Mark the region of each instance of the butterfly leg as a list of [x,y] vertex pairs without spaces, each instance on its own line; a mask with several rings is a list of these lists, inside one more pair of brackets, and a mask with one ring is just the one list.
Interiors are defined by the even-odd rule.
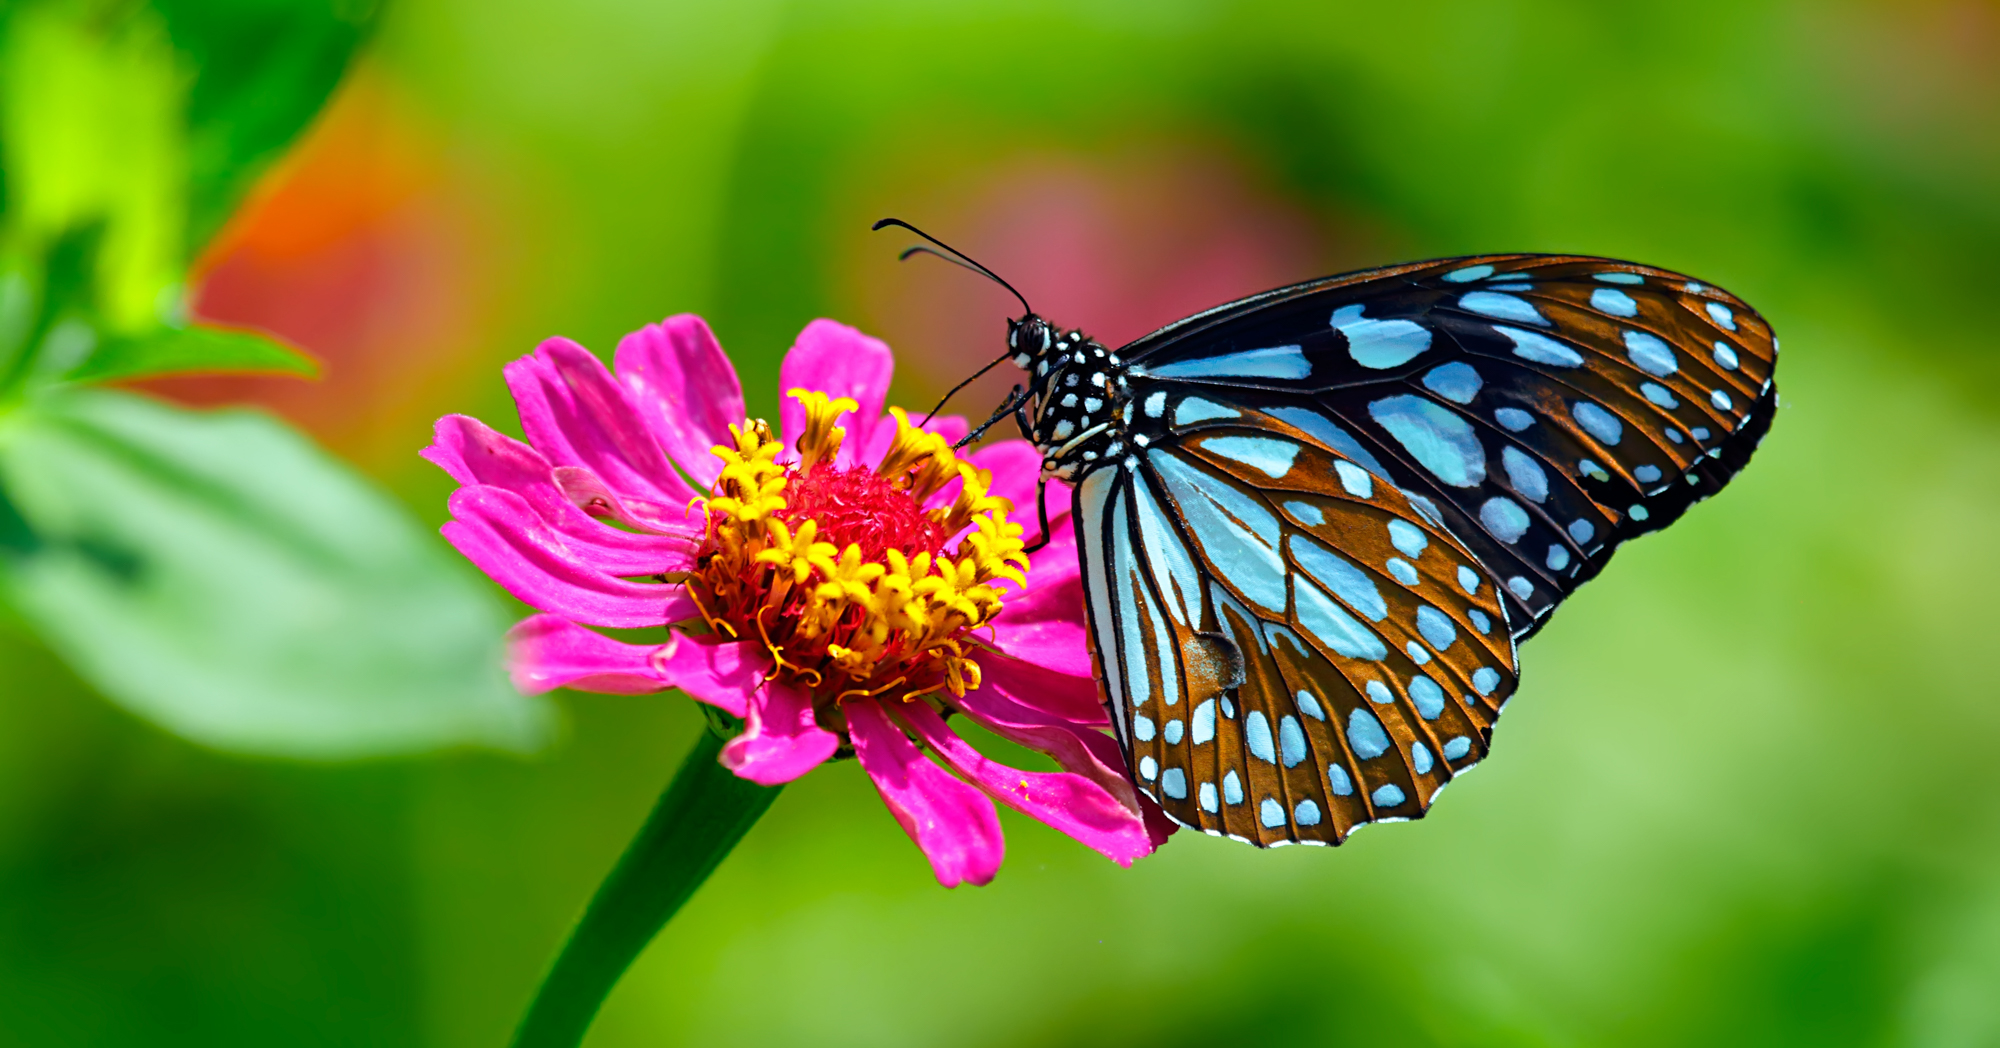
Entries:
[[1033,543],[1023,548],[1023,554],[1033,554],[1048,544],[1051,537],[1051,530],[1046,503],[1047,475],[1038,476],[1036,499],[1040,531],[1040,537]]
[[1022,386],[1016,385],[1013,391],[984,423],[974,429],[954,445],[954,449],[965,447],[983,437],[987,431],[1010,414],[1016,413],[1026,403],[1027,395]]

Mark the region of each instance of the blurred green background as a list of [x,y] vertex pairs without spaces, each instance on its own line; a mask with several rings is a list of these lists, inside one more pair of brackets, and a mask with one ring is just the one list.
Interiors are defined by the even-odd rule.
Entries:
[[[621,333],[675,311],[703,312],[739,362],[756,412],[774,408],[777,360],[806,320],[828,314],[886,336],[899,348],[901,401],[920,402],[998,347],[1005,297],[949,267],[892,261],[904,241],[865,230],[884,213],[921,223],[1003,272],[1054,318],[1117,340],[1241,293],[1359,265],[1486,250],[1586,251],[1679,268],[1748,298],[1783,337],[1783,412],[1756,462],[1723,496],[1625,552],[1523,651],[1524,681],[1487,762],[1422,823],[1371,829],[1340,849],[1267,852],[1186,834],[1128,872],[1009,812],[1007,865],[990,888],[941,891],[851,762],[796,783],[629,975],[604,1010],[591,1045],[1911,1045],[2000,1045],[2000,643],[2000,355],[1993,352],[1994,258],[2000,251],[2000,5],[1963,0],[1634,4],[1476,0],[1412,4],[1154,3],[402,0],[330,108],[203,261],[202,313],[286,334],[327,361],[327,379],[160,380],[150,391],[191,404],[267,404],[441,521],[448,480],[415,458],[436,415],[457,410],[513,425],[498,366],[558,332],[607,352]],[[682,698],[564,695],[565,734],[535,759],[467,753],[352,766],[226,758],[172,738],[96,698],[15,622],[0,629],[0,1044],[498,1046],[567,929],[702,725]]]

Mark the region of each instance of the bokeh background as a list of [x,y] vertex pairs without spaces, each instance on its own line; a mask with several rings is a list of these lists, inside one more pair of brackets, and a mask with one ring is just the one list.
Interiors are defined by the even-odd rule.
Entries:
[[[434,416],[456,410],[513,423],[498,366],[558,332],[607,352],[621,333],[675,311],[703,312],[739,362],[755,411],[775,408],[777,360],[807,319],[831,315],[886,337],[899,349],[899,400],[916,406],[999,349],[1005,294],[935,260],[893,261],[906,239],[867,226],[888,213],[928,226],[1010,277],[1047,315],[1117,341],[1236,295],[1341,269],[1487,249],[1593,252],[1679,268],[1755,303],[1783,337],[1782,412],[1758,459],[1724,495],[1626,551],[1523,651],[1525,678],[1488,761],[1422,823],[1371,829],[1338,850],[1259,851],[1185,834],[1128,872],[1009,812],[1007,866],[987,889],[940,890],[852,763],[794,784],[609,1000],[590,1045],[1905,1045],[2000,1046],[2000,541],[2000,355],[1994,351],[1995,257],[2000,251],[2000,7],[1987,0],[1683,0],[1677,4],[1488,0],[1395,4],[1085,0],[668,3],[631,0],[400,0],[332,105],[201,262],[200,313],[284,334],[328,362],[326,379],[177,379],[146,387],[181,403],[268,405],[441,521],[448,481],[416,458]],[[682,698],[562,695],[563,736],[537,758],[462,753],[356,765],[289,764],[205,752],[115,710],[10,623],[0,632],[0,1041],[10,1045],[501,1045],[561,938],[702,725]]]

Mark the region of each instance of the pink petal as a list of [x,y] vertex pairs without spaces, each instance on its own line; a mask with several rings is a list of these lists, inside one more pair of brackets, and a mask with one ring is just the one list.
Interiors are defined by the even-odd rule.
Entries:
[[1101,786],[1085,776],[1063,772],[1035,772],[1012,768],[987,758],[949,729],[942,718],[924,701],[892,704],[887,708],[947,763],[1001,802],[1056,829],[1124,866],[1154,850],[1142,817]]
[[843,704],[856,756],[896,820],[924,853],[941,885],[951,888],[966,882],[981,885],[991,882],[1004,857],[1004,840],[993,802],[981,791],[928,761],[874,699],[855,699]]
[[680,585],[634,583],[607,573],[584,557],[589,552],[545,524],[522,497],[494,486],[461,487],[448,501],[454,519],[440,529],[453,546],[516,598],[535,607],[591,624],[612,627],[655,626],[696,616],[699,611]]
[[619,493],[665,503],[684,503],[696,494],[668,461],[651,429],[635,410],[624,387],[618,384],[595,356],[574,342],[558,338],[543,342],[534,354],[511,362],[502,370],[516,402],[528,440],[555,464],[588,466]]
[[[1030,539],[1036,528],[1035,509],[1036,488],[1041,468],[1041,455],[1028,441],[1017,438],[999,441],[982,447],[970,455],[969,460],[977,468],[992,472],[989,494],[1009,499],[1013,506],[1010,518],[1023,524]],[[1052,479],[1047,498],[1052,516],[1068,510],[1071,504],[1068,486]]]
[[552,471],[554,483],[568,501],[589,515],[608,519],[633,528],[664,534],[688,536],[696,544],[705,534],[705,517],[699,501],[677,504],[666,504],[618,495],[587,467],[559,466]]
[[639,694],[659,691],[668,686],[653,664],[653,656],[668,645],[632,645],[613,640],[553,614],[538,614],[522,621],[508,632],[508,667],[516,688],[529,696],[564,687],[585,691],[616,694]]
[[1139,799],[1146,828],[1152,846],[1156,849],[1164,845],[1169,838],[1181,828],[1179,824],[1168,818],[1158,804],[1149,797],[1140,794]]
[[739,717],[746,715],[748,696],[760,688],[770,665],[751,646],[711,636],[670,632],[666,644],[637,646],[616,641],[560,617],[543,613],[526,619],[509,632],[509,667],[517,688],[527,694],[538,694],[558,687],[617,694],[636,694],[675,688]]
[[[876,424],[866,446],[857,448],[856,462],[870,466],[878,465],[893,441],[897,427],[892,417],[885,417]],[[970,426],[963,417],[955,416],[939,416],[935,418],[919,414],[911,414],[908,419],[921,430],[940,434],[954,443],[970,432]],[[955,491],[955,484],[949,489]]]
[[789,452],[805,428],[805,410],[786,393],[793,388],[824,392],[833,398],[850,397],[860,406],[841,423],[848,433],[837,461],[842,466],[856,464],[862,451],[869,447],[884,416],[884,402],[893,372],[893,359],[888,345],[853,328],[828,319],[816,319],[803,330],[782,364],[780,385],[782,442]]
[[747,419],[738,375],[707,324],[695,314],[679,314],[631,333],[619,342],[614,359],[617,378],[632,394],[633,403],[671,459],[703,485],[712,485],[723,464],[709,451],[713,446],[730,444],[729,424],[741,425]]
[[581,512],[551,480],[553,472],[546,459],[529,446],[514,440],[469,417],[449,414],[434,425],[435,443],[421,454],[467,485],[491,485],[521,496],[542,521],[560,533],[582,559],[611,575],[630,576],[683,570],[692,563],[702,531],[684,528],[674,535],[636,534],[608,526]]
[[[955,700],[956,705],[973,720],[998,735],[1052,757],[1064,770],[1090,778],[1117,798],[1129,810],[1138,811],[1137,794],[1130,782],[1127,764],[1116,741],[1092,725],[1108,724],[1099,707],[1093,720],[1072,719],[1036,706],[1034,700],[1047,698],[1034,690],[1039,686],[1053,692],[1088,688],[1091,701],[1095,696],[1095,682],[1065,683],[1076,679],[1038,672],[1035,667],[994,656],[984,656],[979,660],[984,678],[982,686]],[[1077,694],[1068,701],[1083,700]]]
[[829,759],[840,746],[839,736],[820,727],[814,718],[810,693],[771,679],[749,696],[744,731],[724,745],[719,761],[742,778],[765,785],[778,785],[792,781]]
[[1070,723],[1095,727],[1109,727],[1109,721],[1096,677],[1065,674],[1052,668],[1040,656],[1030,660],[1019,657],[1008,658],[981,653],[977,660],[981,666],[982,692],[990,685],[1028,707]]
[[1085,622],[1081,578],[1074,572],[1050,580],[1040,573],[1046,570],[1038,566],[1029,572],[1030,591],[1007,594],[1000,613],[983,633],[989,635],[991,647],[1072,677],[1095,677]]

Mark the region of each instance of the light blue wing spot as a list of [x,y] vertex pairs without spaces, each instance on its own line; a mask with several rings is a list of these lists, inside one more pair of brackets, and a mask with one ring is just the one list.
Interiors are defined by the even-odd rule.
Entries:
[[1445,706],[1445,695],[1441,687],[1428,677],[1419,675],[1412,678],[1408,691],[1413,703],[1422,717],[1427,720],[1434,720],[1440,716]]
[[1185,799],[1187,792],[1187,786],[1185,772],[1179,768],[1169,768],[1162,775],[1160,781],[1162,791],[1169,797],[1177,800]]
[[1681,444],[1684,439],[1682,433],[1677,429],[1673,427],[1664,427],[1663,432],[1672,443]]
[[1286,607],[1284,582],[1288,570],[1277,549],[1281,528],[1278,520],[1270,511],[1237,488],[1191,466],[1175,456],[1155,448],[1148,459],[1168,485],[1189,524],[1201,535],[1208,560],[1250,599],[1271,612],[1282,613]]
[[1134,735],[1137,740],[1143,742],[1151,741],[1155,737],[1156,731],[1155,721],[1144,715],[1134,713],[1133,718],[1133,725]]
[[1296,707],[1305,715],[1323,723],[1326,719],[1324,712],[1317,700],[1308,690],[1301,689],[1296,693],[1295,700]]
[[1442,280],[1454,283],[1465,283],[1481,279],[1492,274],[1495,270],[1494,266],[1482,264],[1462,268],[1444,274]]
[[1591,306],[1601,312],[1621,317],[1634,317],[1637,313],[1637,304],[1630,296],[1621,291],[1610,289],[1598,289],[1592,292],[1590,302]]
[[1468,755],[1471,749],[1471,740],[1465,736],[1456,736],[1446,742],[1442,748],[1442,752],[1447,760],[1459,760]]
[[1144,410],[1147,417],[1158,418],[1163,414],[1168,394],[1165,390],[1158,390],[1148,395],[1144,403]]
[[1448,400],[1461,404],[1469,404],[1476,396],[1483,385],[1483,379],[1473,367],[1463,362],[1451,362],[1432,369],[1424,375],[1422,381],[1425,387]]
[[1513,353],[1518,357],[1544,365],[1573,368],[1583,366],[1583,357],[1569,346],[1543,335],[1503,325],[1495,324],[1494,329],[1514,344]]
[[1369,498],[1372,494],[1372,481],[1369,473],[1361,467],[1344,460],[1336,460],[1334,466],[1343,488],[1350,494],[1360,498]]
[[1521,432],[1533,424],[1533,417],[1527,412],[1516,408],[1506,407],[1495,410],[1494,415],[1497,422],[1504,428],[1511,432]]
[[1273,479],[1281,479],[1290,471],[1301,448],[1293,442],[1263,437],[1228,436],[1211,438],[1201,441],[1201,446],[1219,455],[1259,470]]
[[1404,490],[1403,493],[1411,505],[1424,520],[1437,527],[1443,527],[1442,519],[1434,503],[1427,497]]
[[1551,544],[1548,549],[1545,563],[1550,571],[1558,572],[1567,567],[1570,562],[1571,556],[1567,548],[1558,544]]
[[1144,756],[1139,763],[1139,770],[1142,777],[1148,781],[1154,780],[1158,774],[1158,763],[1152,756]]
[[1480,575],[1468,566],[1460,565],[1457,569],[1457,579],[1462,589],[1469,595],[1476,594],[1480,583]]
[[1641,385],[1640,390],[1647,400],[1659,406],[1670,409],[1676,408],[1680,405],[1678,400],[1667,388],[1656,383],[1646,382]]
[[[1411,747],[1411,757],[1413,770],[1420,775],[1429,773],[1434,765],[1434,759],[1427,747],[1422,742],[1412,742]],[[1169,775],[1174,774],[1170,770]]]
[[1277,759],[1269,724],[1263,712],[1252,710],[1245,717],[1245,740],[1251,754],[1266,763],[1274,763]]
[[1174,414],[1174,425],[1178,427],[1191,425],[1200,422],[1221,419],[1241,418],[1241,413],[1234,409],[1196,396],[1184,397],[1177,405]]
[[1396,519],[1388,522],[1387,527],[1393,546],[1411,558],[1419,558],[1428,545],[1428,537],[1423,530],[1404,520]]
[[1270,408],[1267,413],[1311,436],[1333,451],[1359,464],[1376,475],[1390,480],[1390,476],[1380,462],[1349,433],[1320,412],[1304,407],[1286,406]]
[[1483,635],[1490,635],[1491,629],[1491,620],[1484,612],[1476,608],[1468,609],[1468,615],[1476,629]]
[[1352,779],[1345,769],[1336,764],[1328,767],[1328,778],[1330,792],[1337,796],[1351,796],[1354,790]]
[[1388,751],[1390,744],[1386,733],[1377,719],[1367,709],[1357,707],[1350,715],[1347,731],[1349,745],[1357,757],[1364,760],[1376,758]]
[[1483,290],[1468,293],[1460,297],[1458,304],[1460,308],[1490,318],[1547,327],[1549,323],[1531,303],[1514,295]]
[[1644,522],[1649,518],[1650,514],[1648,508],[1641,504],[1635,504],[1627,508],[1627,514],[1635,521]]
[[1501,676],[1498,671],[1490,667],[1479,667],[1472,676],[1472,684],[1475,689],[1482,697],[1490,695],[1499,685],[1501,681]]
[[1623,336],[1629,359],[1642,370],[1658,377],[1664,377],[1674,374],[1678,367],[1677,358],[1669,346],[1662,340],[1648,333],[1634,330],[1626,330]]
[[1273,798],[1267,797],[1261,802],[1259,811],[1261,823],[1267,828],[1276,828],[1286,824],[1286,817],[1283,807]]
[[1222,712],[1226,719],[1234,719],[1236,714],[1233,703],[1227,696],[1223,696],[1220,700]]
[[1134,373],[1166,378],[1213,379],[1228,378],[1265,378],[1295,380],[1307,378],[1311,371],[1311,364],[1297,344],[1236,352],[1220,356],[1175,362],[1154,367],[1132,367]]
[[1533,584],[1523,576],[1512,576],[1507,581],[1507,587],[1510,592],[1519,599],[1524,601],[1530,599],[1534,592]]
[[1527,291],[1532,290],[1532,283],[1518,282],[1510,282],[1508,283],[1495,283],[1487,285],[1494,290],[1503,291]]
[[1376,680],[1370,680],[1365,683],[1365,690],[1370,701],[1380,704],[1388,704],[1394,702],[1394,695],[1382,681]]
[[1178,745],[1183,737],[1184,723],[1178,719],[1174,719],[1167,722],[1163,730],[1162,736],[1167,744]]
[[1493,497],[1482,504],[1479,513],[1481,524],[1494,536],[1507,543],[1517,542],[1529,527],[1530,519],[1525,510],[1517,503],[1505,497]]
[[1365,628],[1321,590],[1310,582],[1294,579],[1294,588],[1299,624],[1323,645],[1343,657],[1374,661],[1386,657],[1387,650],[1381,639]]
[[1730,411],[1734,409],[1731,397],[1726,391],[1716,390],[1711,393],[1710,399],[1711,403],[1718,411]]
[[1451,618],[1436,607],[1426,604],[1419,607],[1416,614],[1416,620],[1419,633],[1432,648],[1442,653],[1451,647],[1457,636],[1457,629]]
[[1324,523],[1324,514],[1316,505],[1301,501],[1287,501],[1283,503],[1283,508],[1295,518],[1308,526],[1316,527]]
[[1199,785],[1198,792],[1198,800],[1202,810],[1211,814],[1217,813],[1219,809],[1219,799],[1215,785],[1210,782],[1204,782]]
[[1720,303],[1709,302],[1704,305],[1705,310],[1714,322],[1728,330],[1733,332],[1737,330],[1737,324],[1730,308]]
[[1138,518],[1141,542],[1159,583],[1167,610],[1181,625],[1198,627],[1202,608],[1201,595],[1202,579],[1186,546],[1177,530],[1157,501],[1150,486],[1142,483],[1133,485],[1131,499]]
[[1483,448],[1469,423],[1445,407],[1421,397],[1405,394],[1370,402],[1369,414],[1425,468],[1444,483],[1459,487],[1474,487],[1485,479],[1485,457]]
[[1429,348],[1432,340],[1431,331],[1409,320],[1371,320],[1363,317],[1364,306],[1351,304],[1336,310],[1331,317],[1331,326],[1341,331],[1347,341],[1349,354],[1358,364],[1373,369],[1387,369],[1401,366]]
[[1516,492],[1537,503],[1545,501],[1549,490],[1548,478],[1545,469],[1533,458],[1510,445],[1502,449],[1502,464],[1511,485]]
[[1244,799],[1244,794],[1239,777],[1235,771],[1231,770],[1225,775],[1223,783],[1223,794],[1225,802],[1231,805],[1241,804]]
[[1637,285],[1645,283],[1642,275],[1628,272],[1610,271],[1595,274],[1594,278],[1602,282],[1629,285]]
[[1616,416],[1594,403],[1586,401],[1572,402],[1572,415],[1585,431],[1605,445],[1610,446],[1618,444],[1622,438],[1623,423]]
[[1308,576],[1338,597],[1345,603],[1373,621],[1379,621],[1387,614],[1386,604],[1374,582],[1362,569],[1307,536],[1293,533],[1288,540],[1291,554]]
[[1280,754],[1283,765],[1288,768],[1295,767],[1307,758],[1307,746],[1306,739],[1299,721],[1288,715],[1281,718],[1279,731]]
[[1398,582],[1408,587],[1415,587],[1419,584],[1420,576],[1414,566],[1400,558],[1392,557],[1386,561],[1385,566],[1389,574]]
[[1192,728],[1191,744],[1202,745],[1212,741],[1215,735],[1216,719],[1215,700],[1211,698],[1200,703],[1193,712],[1191,720]]
[[1316,802],[1310,799],[1303,799],[1294,808],[1294,819],[1299,826],[1315,826],[1321,821],[1321,812]]
[[1393,784],[1386,784],[1375,790],[1370,797],[1377,807],[1393,807],[1403,804],[1406,798],[1403,791],[1397,786]]
[[1589,543],[1594,536],[1595,528],[1591,521],[1583,519],[1578,519],[1571,522],[1567,527],[1567,531],[1571,538],[1580,546]]
[[1420,645],[1413,640],[1406,643],[1405,652],[1419,666],[1427,664],[1431,659],[1430,654]]
[[1663,476],[1662,471],[1656,466],[1648,464],[1639,466],[1634,469],[1634,476],[1639,482],[1648,484],[1658,482]]
[[1713,358],[1718,365],[1726,370],[1736,370],[1739,365],[1738,355],[1734,349],[1724,342],[1718,340],[1714,345]]
[[1710,434],[1709,430],[1705,427],[1693,427],[1690,432],[1694,439],[1698,441],[1705,441],[1709,438]]
[[1609,474],[1591,460],[1586,458],[1579,461],[1578,468],[1583,474],[1599,481],[1609,481]]

